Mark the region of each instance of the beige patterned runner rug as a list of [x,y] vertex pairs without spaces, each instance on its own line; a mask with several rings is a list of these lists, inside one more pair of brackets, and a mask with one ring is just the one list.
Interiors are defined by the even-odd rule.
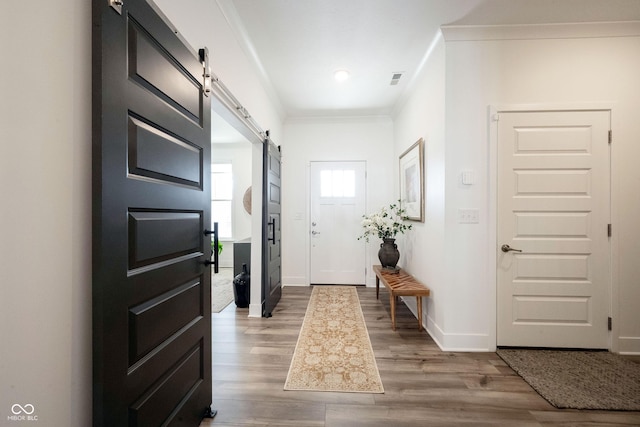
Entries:
[[335,286],[317,286],[313,289],[284,388],[286,390],[380,393],[384,392],[357,293],[355,287]]

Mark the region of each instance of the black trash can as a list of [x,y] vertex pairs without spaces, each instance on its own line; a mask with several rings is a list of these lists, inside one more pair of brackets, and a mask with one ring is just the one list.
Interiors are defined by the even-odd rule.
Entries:
[[233,280],[233,286],[235,303],[238,308],[245,308],[249,307],[250,295],[250,276],[247,270],[247,265],[243,263],[242,266],[242,272],[236,276]]

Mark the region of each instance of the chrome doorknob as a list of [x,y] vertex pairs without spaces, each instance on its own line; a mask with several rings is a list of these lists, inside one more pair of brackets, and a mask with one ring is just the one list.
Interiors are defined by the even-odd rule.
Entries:
[[523,251],[519,249],[511,248],[508,244],[504,244],[501,246],[501,250],[506,253],[509,252],[513,251],[516,252],[521,252]]

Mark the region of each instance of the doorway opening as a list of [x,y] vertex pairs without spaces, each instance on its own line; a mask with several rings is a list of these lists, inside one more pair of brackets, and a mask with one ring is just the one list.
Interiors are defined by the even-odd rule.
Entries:
[[[242,308],[248,308],[248,301],[245,295],[234,296],[232,279],[243,271],[243,264],[246,268],[247,273],[251,276],[253,270],[260,269],[260,265],[251,264],[251,247],[254,234],[252,220],[253,211],[252,192],[254,175],[253,170],[253,147],[247,138],[239,132],[218,114],[212,112],[211,187],[212,223],[218,223],[218,248],[212,247],[212,251],[217,250],[219,255],[218,261],[219,273],[212,276],[212,304],[214,312],[222,309],[230,303],[239,302]],[[259,208],[256,214],[260,215]]]

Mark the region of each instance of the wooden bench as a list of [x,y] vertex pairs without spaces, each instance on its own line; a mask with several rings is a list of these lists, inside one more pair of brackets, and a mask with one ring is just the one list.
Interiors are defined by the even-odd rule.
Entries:
[[374,265],[373,270],[376,275],[376,298],[379,299],[380,280],[388,290],[390,295],[390,301],[392,329],[396,331],[395,317],[397,296],[415,296],[417,301],[418,323],[419,332],[423,329],[422,324],[422,296],[430,296],[430,290],[423,284],[418,281],[412,276],[401,269],[396,271],[383,268],[379,265]]

